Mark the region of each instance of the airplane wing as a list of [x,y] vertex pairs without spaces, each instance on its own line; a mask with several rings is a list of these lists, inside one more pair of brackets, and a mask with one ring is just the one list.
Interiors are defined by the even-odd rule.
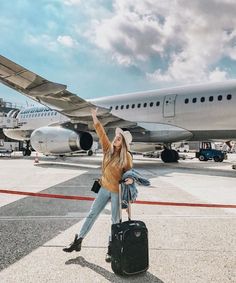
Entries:
[[[63,114],[71,118],[72,122],[80,123],[88,126],[88,129],[93,129],[90,109],[98,107],[93,104],[81,98],[67,90],[67,86],[59,83],[52,82],[28,70],[3,56],[0,55],[0,82],[30,98],[44,105],[54,109]],[[99,107],[98,114],[99,119],[103,125],[110,128],[117,127],[135,128],[137,124],[133,122],[124,120],[110,113],[110,109]]]

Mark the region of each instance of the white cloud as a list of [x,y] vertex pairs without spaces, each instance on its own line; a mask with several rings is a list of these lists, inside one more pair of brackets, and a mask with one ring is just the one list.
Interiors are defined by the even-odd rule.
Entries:
[[[227,72],[219,66],[212,72],[212,66],[216,66],[220,59],[227,57],[232,60],[236,60],[236,5],[235,1],[229,0],[222,1],[216,0],[200,0],[196,1],[182,0],[177,1],[169,0],[164,1],[148,0],[139,1],[125,0],[115,0],[113,7],[113,14],[105,18],[93,20],[91,28],[87,35],[94,44],[105,51],[111,53],[112,58],[119,64],[127,66],[131,65],[135,65],[147,72],[147,78],[154,80],[170,82],[174,81],[189,82],[223,79],[227,78]],[[165,59],[165,65],[158,66],[155,71],[151,72],[144,69],[153,58],[160,62],[160,58]]]
[[220,70],[217,66],[217,68],[215,68],[215,70],[211,72],[209,72],[209,81],[215,82],[220,81],[226,80],[228,79],[228,75],[226,71],[224,71]]
[[54,37],[44,34],[35,36],[30,34],[27,34],[24,39],[27,43],[28,44],[33,45],[40,46],[51,51],[59,51],[61,46],[69,48],[74,48],[78,46],[78,45],[77,41],[73,39],[69,36],[58,36],[56,40],[55,39]]
[[27,34],[24,39],[27,43],[27,44],[39,46],[43,46],[42,47],[51,51],[56,51],[57,49],[57,43],[49,36],[45,34],[40,35],[36,36],[29,34]]
[[66,47],[73,48],[74,48],[78,45],[77,41],[72,38],[71,36],[65,35],[63,36],[58,36],[57,38],[57,42],[62,45]]

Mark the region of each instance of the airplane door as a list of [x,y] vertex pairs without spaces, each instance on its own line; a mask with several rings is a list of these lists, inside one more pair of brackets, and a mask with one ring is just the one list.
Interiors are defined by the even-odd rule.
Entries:
[[175,115],[175,103],[177,95],[178,94],[169,94],[171,95],[166,95],[164,99],[163,112],[163,117],[174,117]]

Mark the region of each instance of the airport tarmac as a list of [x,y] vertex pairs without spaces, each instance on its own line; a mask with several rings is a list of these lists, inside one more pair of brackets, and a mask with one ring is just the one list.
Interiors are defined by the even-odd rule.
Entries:
[[[149,252],[150,266],[148,271],[144,274],[127,278],[118,276],[113,273],[110,264],[104,262],[110,228],[110,205],[107,205],[83,243],[81,252],[65,253],[61,249],[73,241],[74,234],[78,232],[93,202],[86,200],[73,200],[34,196],[0,193],[0,229],[1,233],[0,242],[0,282],[9,283],[79,282],[83,283],[106,282],[138,282],[181,283],[236,282],[236,208],[223,208],[180,206],[174,205],[179,203],[198,204],[217,204],[236,205],[236,170],[232,170],[232,164],[236,164],[236,154],[230,154],[228,159],[222,163],[209,162],[201,162],[196,159],[181,160],[175,164],[165,164],[159,159],[150,159],[134,155],[134,167],[146,177],[150,179],[151,187],[138,186],[139,194],[137,200],[172,203],[172,205],[144,204],[132,204],[132,218],[144,221],[149,229]],[[34,163],[34,156],[25,158],[16,155],[11,158],[4,157],[0,159],[0,190],[72,196],[91,197],[96,195],[90,191],[93,180],[100,175],[102,155],[91,156],[82,156],[61,158],[47,157],[39,157],[39,163]],[[127,215],[123,214],[124,220]]]

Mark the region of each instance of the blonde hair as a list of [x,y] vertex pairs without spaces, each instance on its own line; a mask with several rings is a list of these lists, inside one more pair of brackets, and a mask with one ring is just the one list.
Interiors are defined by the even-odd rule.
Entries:
[[[128,149],[124,138],[121,134],[122,140],[121,147],[119,157],[113,160],[115,160],[116,164],[123,168],[127,166],[128,161],[127,159],[127,155]],[[114,150],[114,142],[115,138],[114,138],[111,144],[111,147],[107,155],[107,162],[111,162],[109,161],[113,158]]]

